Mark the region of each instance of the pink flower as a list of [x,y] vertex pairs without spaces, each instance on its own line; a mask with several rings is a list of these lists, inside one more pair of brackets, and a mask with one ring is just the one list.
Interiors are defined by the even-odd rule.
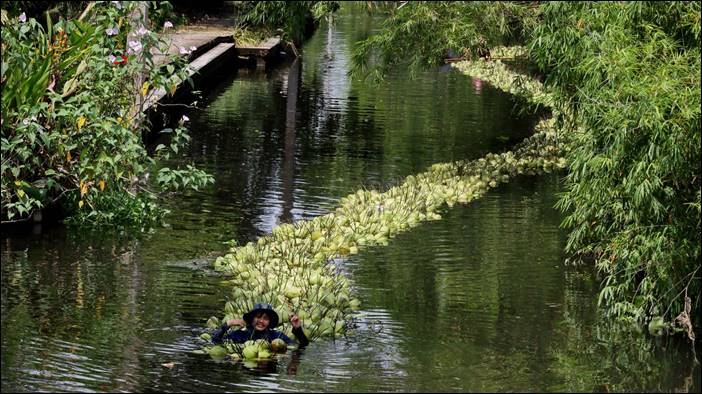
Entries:
[[191,46],[190,49],[190,51],[194,51],[198,48],[195,46]]
[[117,35],[119,32],[118,27],[116,26],[111,28],[106,29],[106,34],[109,36]]
[[180,47],[179,52],[182,55],[188,54],[191,52],[189,51],[185,48],[184,47]]
[[116,61],[116,57],[114,55],[110,55],[109,57],[108,55],[108,62],[112,64],[113,63]]
[[164,29],[171,28],[173,28],[173,24],[169,21],[166,21],[164,24]]
[[181,120],[183,123],[188,121],[190,120],[189,117],[188,117],[185,115],[183,115],[181,119]]
[[142,26],[137,30],[136,34],[140,36],[146,35],[150,31]]
[[18,18],[21,23],[25,23],[27,19],[26,16],[25,12],[22,12]]
[[130,51],[137,52],[141,51],[142,47],[142,45],[140,41],[129,41],[129,43]]

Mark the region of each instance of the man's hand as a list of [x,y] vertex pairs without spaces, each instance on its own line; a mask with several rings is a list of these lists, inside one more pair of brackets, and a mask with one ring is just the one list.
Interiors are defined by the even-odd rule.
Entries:
[[246,322],[242,319],[230,319],[232,320],[227,320],[227,325],[230,327],[236,325],[241,326],[245,326],[246,324]]
[[292,314],[289,319],[290,322],[294,328],[298,328],[301,326],[301,322],[299,317],[295,314]]

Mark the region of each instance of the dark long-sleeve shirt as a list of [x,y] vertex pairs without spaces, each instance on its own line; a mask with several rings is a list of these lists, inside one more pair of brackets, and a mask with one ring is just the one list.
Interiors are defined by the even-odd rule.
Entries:
[[[229,340],[236,343],[243,343],[249,340],[253,340],[264,339],[270,342],[276,339],[281,339],[289,345],[293,344],[295,342],[284,334],[276,330],[268,329],[264,331],[257,331],[251,326],[247,326],[245,330],[233,330],[229,331],[229,327],[226,323],[211,337],[214,344],[220,343],[224,340]],[[292,332],[299,343],[300,348],[308,345],[309,341],[301,328],[293,328]]]

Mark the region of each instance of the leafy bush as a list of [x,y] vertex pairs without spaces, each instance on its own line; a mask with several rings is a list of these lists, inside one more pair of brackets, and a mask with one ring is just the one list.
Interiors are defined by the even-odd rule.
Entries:
[[[531,56],[548,75],[547,81],[556,91],[558,100],[575,110],[577,123],[586,131],[572,134],[570,163],[566,192],[558,204],[568,215],[563,224],[572,229],[567,246],[570,252],[593,255],[604,278],[600,302],[609,316],[642,324],[662,318],[669,323],[685,311],[685,299],[689,296],[695,321],[699,324],[700,296],[700,46],[700,4],[693,2],[614,2],[598,3],[563,2],[544,4],[542,24],[536,29],[530,46]],[[691,320],[680,318],[681,325],[689,327]]]
[[[143,130],[148,129],[140,107],[157,89],[174,90],[176,78],[187,79],[187,70],[183,59],[173,58],[167,67],[158,67],[153,61],[152,48],[166,48],[158,34],[138,25],[129,36],[130,15],[139,12],[139,2],[89,3],[84,20],[61,20],[54,25],[48,17],[46,28],[24,14],[10,17],[4,12],[2,35],[2,220],[15,220],[29,217],[34,212],[59,201],[67,203],[68,215],[82,218],[73,222],[98,224],[122,222],[129,223],[140,214],[147,215],[139,220],[148,221],[157,218],[154,195],[145,191],[143,181],[155,165],[155,160],[148,156],[141,138]],[[194,169],[190,174],[198,180],[193,185],[202,185],[211,182],[212,178]],[[123,207],[132,207],[137,214],[124,214]],[[187,135],[182,121],[178,128],[179,135]],[[173,144],[168,149],[177,151],[179,144]],[[136,82],[139,75],[144,75],[138,87]],[[121,211],[120,215],[110,214],[111,210]]]
[[252,9],[245,14],[244,23],[259,27],[264,27],[270,29],[275,29],[279,28],[283,30],[283,39],[290,40],[299,45],[310,22],[317,21],[323,17],[336,11],[340,7],[337,1],[268,1],[264,2],[256,2]]

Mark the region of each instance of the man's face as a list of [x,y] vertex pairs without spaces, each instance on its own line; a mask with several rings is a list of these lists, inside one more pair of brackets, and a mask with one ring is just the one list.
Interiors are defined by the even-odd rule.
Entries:
[[262,331],[266,330],[270,324],[270,317],[264,312],[258,312],[254,318],[253,321],[253,325],[255,329],[255,330]]

